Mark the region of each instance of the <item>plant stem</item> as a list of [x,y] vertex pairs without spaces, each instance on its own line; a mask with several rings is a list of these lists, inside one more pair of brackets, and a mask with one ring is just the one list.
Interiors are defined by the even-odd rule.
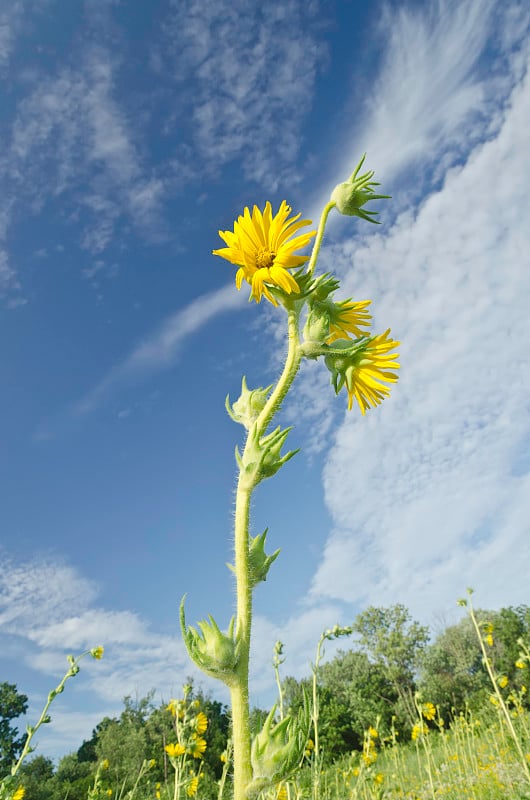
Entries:
[[[230,689],[232,714],[234,779],[234,800],[246,800],[248,787],[252,779],[249,710],[248,676],[252,617],[252,591],[249,568],[249,517],[252,492],[260,480],[259,475],[251,486],[240,470],[236,495],[235,512],[235,566],[237,601],[237,616],[236,635],[239,651],[235,680]],[[275,413],[279,408],[291,385],[299,368],[302,356],[299,346],[298,320],[300,311],[294,306],[288,309],[288,352],[282,373],[264,408],[251,429],[242,456],[243,463],[254,433],[262,437]]]
[[322,212],[317,233],[312,252],[307,269],[308,274],[312,274],[314,270],[319,253],[323,237],[325,227],[329,213],[336,204],[334,201],[329,201],[324,208]]

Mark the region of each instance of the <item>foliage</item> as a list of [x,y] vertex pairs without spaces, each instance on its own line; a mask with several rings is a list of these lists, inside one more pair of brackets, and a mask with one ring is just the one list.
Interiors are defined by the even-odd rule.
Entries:
[[400,724],[414,724],[416,715],[413,698],[416,686],[416,673],[421,656],[429,640],[429,631],[427,627],[413,621],[408,610],[400,603],[387,608],[381,607],[370,607],[358,615],[353,624],[354,631],[359,634],[359,644],[374,662],[382,667],[388,679],[392,684],[399,697],[395,712]]
[[15,684],[4,682],[0,684],[0,778],[9,774],[12,764],[19,755],[24,745],[25,735],[21,736],[16,728],[10,724],[12,720],[26,713],[28,699],[26,695],[19,693]]

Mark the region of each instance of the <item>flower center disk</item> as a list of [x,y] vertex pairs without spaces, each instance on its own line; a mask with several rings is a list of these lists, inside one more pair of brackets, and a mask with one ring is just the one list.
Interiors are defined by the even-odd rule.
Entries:
[[276,254],[268,249],[266,248],[262,248],[257,252],[256,257],[256,268],[269,268],[273,265]]

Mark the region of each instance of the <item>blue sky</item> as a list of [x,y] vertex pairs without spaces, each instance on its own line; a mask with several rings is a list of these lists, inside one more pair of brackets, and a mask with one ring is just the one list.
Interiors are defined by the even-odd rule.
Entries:
[[254,386],[272,382],[284,352],[282,316],[268,304],[252,305],[234,287],[232,266],[210,254],[245,205],[287,202],[315,222],[334,185],[347,177],[363,152],[392,201],[380,205],[381,227],[334,215],[318,264],[341,277],[344,296],[373,300],[374,328],[401,340],[401,376],[389,400],[364,418],[333,393],[323,364],[304,365],[282,417],[295,427],[289,445],[303,450],[275,479],[260,487],[255,500],[253,531],[269,526],[269,546],[283,551],[256,596],[252,700],[264,706],[272,699],[271,652],[278,637],[286,643],[285,673],[303,675],[322,629],[351,619],[368,604],[406,603],[415,617],[437,629],[456,618],[455,601],[470,584],[483,608],[529,602],[530,414],[529,401],[530,185],[530,13],[525,2],[430,0],[426,2],[273,2],[257,8],[240,0],[131,3],[110,0],[0,0],[0,301],[1,395],[0,680],[13,681],[30,697],[33,716],[66,664],[65,653],[104,644],[105,659],[87,665],[55,706],[52,725],[39,740],[39,752],[52,757],[76,748],[104,715],[118,712],[122,697],[157,689],[157,699],[173,697],[192,670],[178,632],[178,602],[185,591],[190,622],[212,612],[225,625],[232,613],[233,591],[229,570],[235,470],[233,452],[242,432],[225,414],[225,395],[237,397],[243,373]]

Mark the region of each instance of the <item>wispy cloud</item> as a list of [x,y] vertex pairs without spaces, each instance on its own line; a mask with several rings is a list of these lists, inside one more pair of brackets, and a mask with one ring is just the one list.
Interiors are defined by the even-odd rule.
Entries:
[[[491,0],[470,0],[464,4],[454,0],[434,0],[428,3],[382,4],[383,13],[374,34],[374,45],[381,55],[381,62],[368,91],[357,94],[351,113],[351,124],[342,123],[348,133],[336,150],[341,154],[331,186],[349,174],[364,150],[368,153],[369,166],[375,167],[379,177],[395,196],[394,205],[418,200],[427,191],[437,186],[450,166],[462,162],[475,144],[496,135],[502,123],[512,89],[524,72],[529,45],[530,13],[525,3],[498,4]],[[325,202],[330,193],[327,185],[322,196]],[[320,197],[315,206],[319,209],[323,204]],[[404,170],[410,170],[409,178],[405,179]]]
[[[194,155],[198,172],[211,172],[237,157],[242,163],[245,175],[268,189],[275,189],[279,181],[296,179],[296,163],[302,139],[302,122],[311,107],[317,72],[327,55],[318,21],[318,3],[302,3],[297,0],[252,7],[242,0],[231,2],[227,0],[180,0],[173,3],[174,12],[165,22],[165,47],[153,50],[153,66],[161,73],[172,75],[174,82],[174,116],[166,123],[169,129],[180,120],[189,119],[185,129],[186,140]],[[181,158],[177,154],[174,165],[180,175]]]
[[473,148],[464,164],[448,171],[441,190],[430,195],[417,211],[404,212],[389,231],[333,248],[334,264],[342,274],[344,292],[373,298],[377,329],[390,325],[402,342],[402,375],[390,399],[365,419],[350,413],[337,431],[324,472],[325,499],[335,523],[312,587],[313,598],[335,598],[353,604],[404,602],[423,616],[449,608],[467,585],[474,585],[484,606],[523,602],[530,562],[528,527],[530,478],[527,451],[530,435],[529,378],[527,343],[530,333],[527,299],[530,294],[530,262],[529,200],[530,162],[526,132],[530,124],[530,73],[509,97],[498,134]]
[[[66,653],[79,653],[97,645],[106,647],[103,661],[84,660],[79,678],[52,708],[53,732],[42,739],[41,752],[53,756],[62,755],[90,735],[92,728],[106,715],[119,713],[124,695],[143,697],[153,688],[157,691],[156,702],[178,694],[187,677],[191,675],[209,685],[190,662],[177,632],[161,633],[153,630],[149,624],[131,611],[106,610],[95,605],[98,594],[97,587],[73,567],[48,560],[17,564],[5,557],[0,567],[0,640],[3,654],[16,651],[18,660],[43,678],[44,692],[31,691],[30,719],[39,713],[52,683],[59,680],[67,669]],[[85,705],[86,692],[90,693],[90,713],[82,714],[79,708]]]
[[152,374],[170,368],[178,357],[182,344],[190,335],[220,314],[245,305],[247,295],[244,291],[240,293],[231,285],[197,298],[184,308],[176,312],[162,322],[154,332],[136,346],[124,360],[110,371],[102,380],[76,407],[76,414],[86,414],[98,407],[104,399],[120,387],[139,381]]

